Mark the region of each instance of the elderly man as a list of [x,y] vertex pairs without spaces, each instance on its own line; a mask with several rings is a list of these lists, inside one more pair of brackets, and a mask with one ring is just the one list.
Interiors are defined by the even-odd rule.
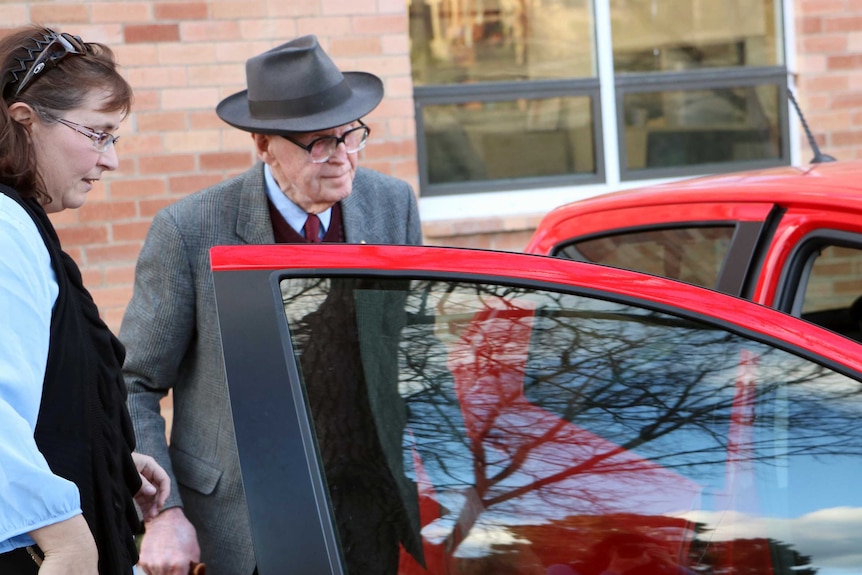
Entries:
[[[147,525],[139,565],[150,575],[185,575],[190,561],[205,561],[209,575],[250,575],[256,570],[225,379],[208,252],[214,245],[319,242],[421,244],[420,222],[414,193],[407,183],[358,166],[357,153],[365,147],[371,130],[360,119],[374,109],[384,96],[381,79],[369,73],[339,71],[314,38],[306,35],[250,59],[246,64],[247,89],[224,99],[216,109],[220,119],[250,134],[261,162],[235,178],[200,191],[160,211],[154,218],[137,264],[134,293],[121,326],[120,338],[128,349],[124,370],[139,451],[153,456],[171,474],[173,490],[163,512]],[[170,445],[165,441],[165,422],[160,413],[160,400],[173,388],[174,413]]]

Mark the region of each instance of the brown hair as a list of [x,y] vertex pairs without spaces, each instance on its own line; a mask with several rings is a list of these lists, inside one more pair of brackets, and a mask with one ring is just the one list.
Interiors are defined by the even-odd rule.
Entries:
[[19,95],[15,95],[18,85],[47,44],[45,40],[56,35],[51,29],[34,25],[15,30],[0,39],[0,136],[0,182],[14,188],[22,197],[40,197],[44,200],[50,201],[37,172],[36,158],[25,127],[10,117],[9,108],[14,102],[23,102],[33,107],[43,119],[45,110],[60,112],[78,108],[93,90],[105,90],[108,96],[101,111],[122,111],[125,115],[130,111],[133,97],[131,86],[120,74],[113,52],[105,45],[98,43],[85,43],[86,54],[69,54],[27,86]]

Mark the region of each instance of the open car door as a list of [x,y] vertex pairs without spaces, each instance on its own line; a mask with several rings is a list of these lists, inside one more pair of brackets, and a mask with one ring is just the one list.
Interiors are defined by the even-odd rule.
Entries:
[[862,443],[862,367],[857,344],[795,318],[716,292],[636,272],[555,258],[448,248],[337,245],[217,246],[211,254],[226,373],[259,574],[435,575],[450,574],[655,575],[686,573],[826,573],[862,570],[862,563],[848,528],[862,534],[862,495],[860,491]]

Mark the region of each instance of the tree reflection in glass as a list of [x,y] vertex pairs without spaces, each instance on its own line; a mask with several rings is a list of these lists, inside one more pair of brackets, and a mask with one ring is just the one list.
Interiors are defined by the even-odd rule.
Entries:
[[[706,324],[631,305],[531,288],[437,281],[341,278],[329,280],[282,280],[285,308],[308,390],[326,379],[301,360],[310,342],[299,327],[315,319],[324,303],[343,319],[340,334],[315,368],[335,365],[334,354],[346,354],[343,343],[354,339],[367,398],[369,433],[390,450],[397,433],[403,453],[388,459],[391,472],[417,488],[423,553],[401,554],[399,573],[549,573],[598,574],[617,568],[629,575],[690,571],[708,573],[839,573],[842,567],[862,567],[846,529],[862,534],[862,496],[857,494],[862,433],[856,424],[862,406],[859,382],[798,356]],[[311,405],[322,445],[328,437],[320,422],[333,420]],[[404,494],[393,486],[393,499],[416,511]],[[321,452],[338,453],[342,444],[330,441]],[[404,528],[403,513],[385,512]],[[822,540],[820,533],[843,534],[840,539]]]

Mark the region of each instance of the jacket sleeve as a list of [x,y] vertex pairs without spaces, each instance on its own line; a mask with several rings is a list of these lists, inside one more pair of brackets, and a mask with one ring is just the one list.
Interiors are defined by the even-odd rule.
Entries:
[[177,482],[170,459],[166,436],[166,422],[161,412],[161,401],[175,385],[182,361],[194,332],[195,297],[191,267],[181,230],[168,211],[162,210],[155,217],[148,233],[136,266],[133,295],[122,322],[119,337],[127,351],[123,371],[128,393],[128,405],[137,440],[137,451],[152,456],[167,472],[171,479],[171,494],[164,508],[182,506]]

